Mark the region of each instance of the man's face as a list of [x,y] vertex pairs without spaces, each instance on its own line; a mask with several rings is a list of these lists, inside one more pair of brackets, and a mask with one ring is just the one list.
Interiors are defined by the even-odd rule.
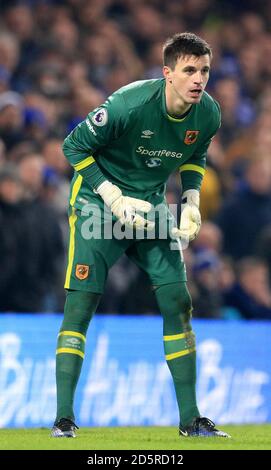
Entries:
[[164,75],[167,80],[167,85],[171,90],[172,94],[182,100],[184,104],[192,104],[199,103],[201,99],[203,91],[207,84],[209,78],[210,62],[210,56],[207,54],[199,57],[193,55],[185,56],[181,56],[177,61],[174,70],[166,66],[163,69]]

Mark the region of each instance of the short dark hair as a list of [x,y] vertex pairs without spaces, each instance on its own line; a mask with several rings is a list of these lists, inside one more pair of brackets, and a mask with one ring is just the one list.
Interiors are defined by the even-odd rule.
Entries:
[[166,40],[163,47],[163,61],[165,66],[168,66],[174,69],[178,58],[182,56],[193,55],[200,57],[201,56],[207,54],[212,58],[212,53],[211,48],[207,42],[198,36],[193,33],[187,32],[182,33],[178,33],[171,37]]

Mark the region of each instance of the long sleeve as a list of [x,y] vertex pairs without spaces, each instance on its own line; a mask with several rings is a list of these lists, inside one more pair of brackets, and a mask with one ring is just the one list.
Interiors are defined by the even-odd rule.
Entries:
[[64,140],[63,149],[64,154],[76,172],[80,174],[90,185],[94,189],[98,187],[106,179],[101,170],[98,163],[95,158],[95,152],[108,144],[119,136],[124,131],[126,122],[126,116],[127,112],[125,108],[125,104],[122,95],[114,94],[107,99],[105,103],[88,114],[85,120],[80,123]]

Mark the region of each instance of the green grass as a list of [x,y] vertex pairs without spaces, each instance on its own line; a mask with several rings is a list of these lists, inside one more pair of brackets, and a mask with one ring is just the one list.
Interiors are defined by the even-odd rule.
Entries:
[[271,424],[264,425],[224,426],[220,428],[231,434],[232,439],[216,438],[180,438],[175,427],[132,427],[98,428],[81,428],[77,433],[77,439],[50,438],[49,429],[0,429],[0,449],[13,450],[24,450],[28,449],[33,450],[58,450],[62,449],[77,450],[174,450],[184,450],[188,449],[197,450],[240,450],[271,449]]

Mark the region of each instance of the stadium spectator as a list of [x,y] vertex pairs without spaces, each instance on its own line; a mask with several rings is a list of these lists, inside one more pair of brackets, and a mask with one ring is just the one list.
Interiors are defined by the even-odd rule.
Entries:
[[2,75],[3,73],[2,79],[8,80],[9,83],[16,68],[18,65],[20,50],[20,43],[18,38],[13,34],[9,31],[1,30],[0,33],[0,65],[2,69]]
[[194,305],[193,312],[193,317],[208,318],[218,318],[222,315],[220,311],[223,304],[221,292],[219,290],[219,258],[211,251],[207,250],[203,250],[195,254],[193,266],[193,277],[196,288],[196,294],[193,300]]
[[225,305],[236,308],[244,318],[249,320],[254,319],[271,319],[271,293],[270,289],[268,268],[265,262],[259,259],[250,257],[251,258],[245,258],[239,262],[237,272],[237,281],[229,290],[225,292],[224,299]]
[[23,131],[24,116],[23,115],[23,100],[21,96],[17,93],[12,91],[8,91],[0,94],[0,135],[8,151],[17,143],[23,140],[24,136]]
[[230,197],[226,199],[224,205],[218,215],[217,221],[223,233],[224,239],[224,252],[237,259],[254,254],[261,233],[267,226],[271,224],[271,158],[267,155],[258,155],[257,157],[250,160],[246,170],[243,186]]
[[27,312],[58,311],[60,307],[57,297],[62,283],[63,257],[63,244],[61,232],[53,208],[48,208],[40,201],[38,196],[41,183],[43,162],[39,156],[29,155],[21,161],[18,168],[7,164],[4,169],[0,170],[0,252],[1,265],[0,288],[0,311]]

